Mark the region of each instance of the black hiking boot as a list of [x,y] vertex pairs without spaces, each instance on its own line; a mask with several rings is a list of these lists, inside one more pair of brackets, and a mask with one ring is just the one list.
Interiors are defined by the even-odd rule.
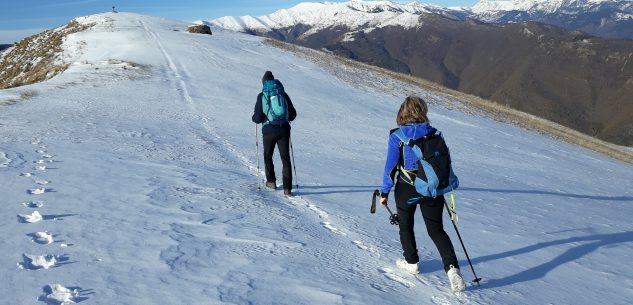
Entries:
[[276,182],[266,182],[266,187],[267,187],[273,190],[276,190],[277,186],[276,188]]
[[293,196],[291,190],[292,189],[284,189],[284,195],[288,197],[292,197]]

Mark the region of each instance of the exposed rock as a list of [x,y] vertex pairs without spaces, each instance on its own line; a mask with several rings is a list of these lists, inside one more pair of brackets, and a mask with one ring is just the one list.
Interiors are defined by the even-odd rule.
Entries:
[[212,32],[209,26],[207,25],[201,24],[199,25],[194,25],[190,26],[185,30],[190,33],[195,33],[212,35]]

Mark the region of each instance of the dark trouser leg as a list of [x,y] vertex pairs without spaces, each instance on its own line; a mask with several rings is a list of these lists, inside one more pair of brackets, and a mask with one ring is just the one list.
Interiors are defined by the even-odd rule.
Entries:
[[292,190],[292,169],[290,151],[289,145],[290,139],[290,131],[281,135],[278,140],[277,144],[279,148],[279,151],[283,166],[282,175],[283,173],[283,188],[286,190]]
[[442,216],[444,208],[444,197],[441,196],[431,201],[427,201],[421,204],[421,210],[426,226],[428,234],[435,244],[439,252],[446,272],[448,271],[450,264],[459,269],[458,263],[452,243],[448,235],[443,229]]
[[408,205],[406,201],[416,193],[411,193],[412,186],[402,182],[398,181],[395,190],[395,197],[398,214],[400,219],[399,224],[400,241],[402,246],[404,258],[409,264],[418,263],[419,259],[414,231],[414,216],[417,205]]
[[263,137],[264,156],[265,172],[267,182],[275,182],[276,178],[274,166],[273,161],[273,157],[275,146],[278,140],[277,136],[273,134],[274,135],[268,135],[264,134]]

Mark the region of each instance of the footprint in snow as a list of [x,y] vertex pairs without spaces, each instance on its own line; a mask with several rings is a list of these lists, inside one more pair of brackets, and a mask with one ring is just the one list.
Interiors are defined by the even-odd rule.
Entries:
[[346,235],[346,233],[333,226],[331,223],[327,222],[321,222],[322,225],[333,233],[336,234],[338,234],[344,236]]
[[33,242],[35,242],[41,244],[51,244],[53,241],[53,235],[47,231],[42,231],[44,232],[38,232],[27,235],[31,237],[32,237]]
[[30,202],[26,202],[22,203],[22,205],[28,208],[39,208],[44,206],[44,205],[43,201],[32,201]]
[[319,217],[320,218],[324,219],[329,217],[328,213],[313,204],[308,204],[308,208],[317,214]]
[[385,268],[379,268],[378,270],[382,273],[389,279],[394,281],[408,288],[415,287],[414,283],[395,273],[391,268]]
[[9,159],[6,153],[0,151],[0,167],[8,167],[9,165],[12,161],[13,160]]
[[[455,300],[455,298],[452,299],[452,300],[444,296],[438,296],[436,295],[431,297],[431,301],[436,305],[449,305],[454,304]],[[461,302],[459,303],[463,305],[463,301],[458,298],[456,299]],[[459,295],[457,294],[462,294],[461,292],[456,294],[459,298]],[[465,301],[468,302],[468,300]]]
[[41,156],[43,157],[41,158],[48,159],[52,158],[52,155],[46,154]]
[[361,241],[356,240],[352,242],[360,249],[363,250],[370,252],[371,254],[375,254],[377,255],[379,254],[377,249],[372,246],[368,245],[366,245]]
[[39,166],[35,166],[34,169],[40,171],[45,171],[47,168],[47,166],[43,165],[37,165]]
[[44,164],[45,162],[45,160],[34,160],[33,163],[38,164]]
[[89,290],[83,290],[79,287],[65,287],[59,284],[50,284],[42,288],[44,292],[38,299],[38,301],[44,302],[48,305],[66,305],[78,303],[88,299],[85,295],[92,294]]
[[53,255],[47,255],[43,256],[23,254],[23,262],[17,264],[20,269],[36,270],[39,269],[48,269],[54,266],[57,262],[58,257]]
[[19,221],[23,223],[35,223],[41,221],[43,218],[41,214],[37,211],[34,211],[33,213],[29,215],[25,215],[19,214],[18,217]]
[[28,194],[35,195],[39,195],[43,194],[47,192],[51,192],[53,190],[51,189],[41,188],[37,188],[35,189],[31,189],[27,191]]
[[28,172],[26,173],[21,173],[20,176],[23,177],[29,177],[33,176],[33,174]]
[[41,185],[46,185],[50,183],[50,181],[46,180],[36,180],[35,183]]
[[47,152],[43,150],[36,150],[36,153],[43,154],[45,154]]

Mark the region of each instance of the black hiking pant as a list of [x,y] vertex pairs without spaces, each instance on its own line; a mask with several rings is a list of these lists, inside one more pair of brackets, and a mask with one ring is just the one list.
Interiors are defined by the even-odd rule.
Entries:
[[426,227],[427,232],[437,248],[441,257],[445,271],[448,271],[450,265],[459,268],[456,256],[451,240],[443,228],[443,224],[442,219],[444,207],[444,196],[439,196],[433,200],[423,201],[410,205],[406,202],[411,198],[419,196],[415,189],[415,187],[405,182],[398,180],[395,189],[395,199],[400,220],[399,225],[399,229],[400,239],[405,259],[408,263],[418,263],[420,259],[418,255],[414,231],[414,217],[416,209],[419,204]]
[[283,166],[282,175],[283,173],[283,188],[286,190],[292,190],[292,175],[289,144],[290,140],[290,130],[288,130],[278,133],[264,134],[263,136],[264,158],[266,178],[267,182],[276,182],[276,178],[273,160],[273,157],[275,146],[278,146]]

